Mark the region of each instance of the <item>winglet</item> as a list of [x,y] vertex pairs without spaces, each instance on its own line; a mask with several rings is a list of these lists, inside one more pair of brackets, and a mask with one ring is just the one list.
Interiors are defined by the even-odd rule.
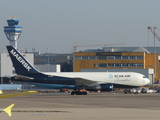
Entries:
[[11,118],[12,114],[11,111],[12,107],[16,104],[13,104],[4,109],[2,111],[6,112]]

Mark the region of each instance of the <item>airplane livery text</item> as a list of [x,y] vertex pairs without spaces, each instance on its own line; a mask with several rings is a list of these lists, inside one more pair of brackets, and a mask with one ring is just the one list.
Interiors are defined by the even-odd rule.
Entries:
[[124,77],[132,77],[129,75],[111,75],[110,73],[109,78],[113,78],[113,77],[117,78]]
[[23,65],[29,72],[31,68],[20,56],[16,53],[16,51],[15,53],[13,49],[9,52]]
[[114,75],[114,77],[130,77],[130,75]]

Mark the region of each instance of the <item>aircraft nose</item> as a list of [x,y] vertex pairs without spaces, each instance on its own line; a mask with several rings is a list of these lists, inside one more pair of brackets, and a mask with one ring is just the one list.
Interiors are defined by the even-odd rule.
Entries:
[[146,84],[149,84],[150,82],[149,78],[148,80],[147,78],[145,81]]

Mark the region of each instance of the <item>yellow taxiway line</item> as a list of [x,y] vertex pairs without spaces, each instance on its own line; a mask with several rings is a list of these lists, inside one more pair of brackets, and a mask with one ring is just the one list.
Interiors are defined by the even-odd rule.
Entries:
[[4,98],[15,97],[24,95],[35,94],[39,92],[35,91],[27,91],[25,92],[16,93],[8,94],[0,94],[0,99]]

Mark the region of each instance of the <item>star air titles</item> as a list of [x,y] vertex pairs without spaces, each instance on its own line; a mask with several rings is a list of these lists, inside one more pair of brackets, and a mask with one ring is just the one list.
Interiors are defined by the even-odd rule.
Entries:
[[130,77],[130,75],[114,75],[115,79],[117,77]]

